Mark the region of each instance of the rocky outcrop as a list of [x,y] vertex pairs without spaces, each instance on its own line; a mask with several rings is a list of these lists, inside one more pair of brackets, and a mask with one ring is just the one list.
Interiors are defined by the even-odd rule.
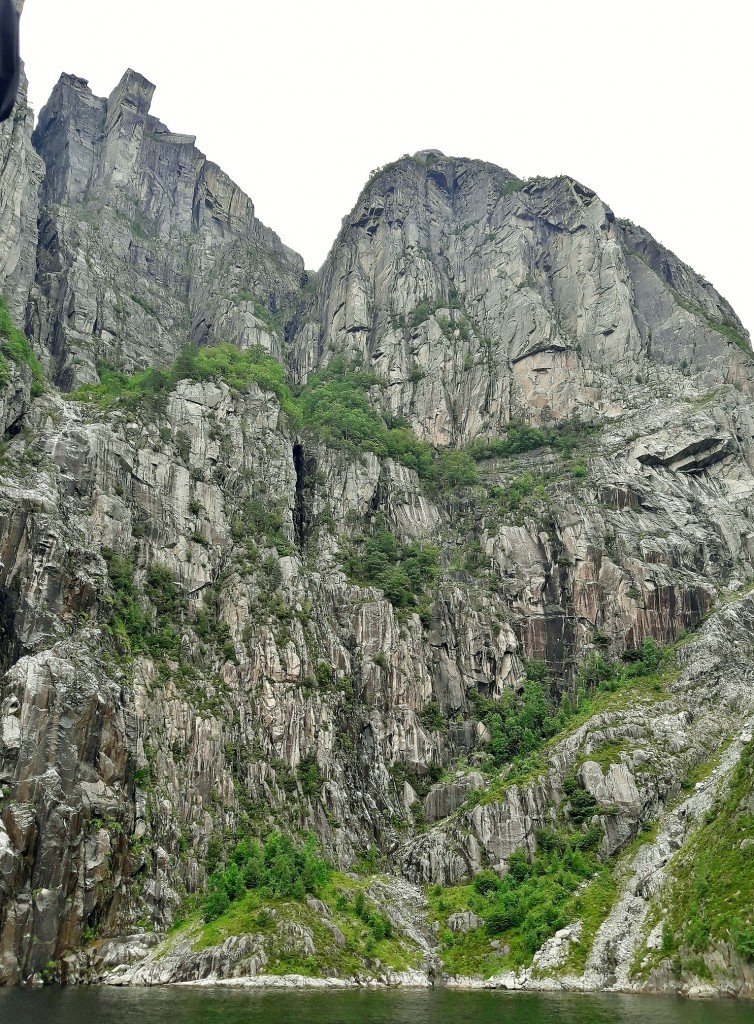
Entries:
[[589,189],[567,177],[521,181],[509,172],[480,161],[458,160],[429,150],[389,165],[371,179],[345,223],[321,273],[313,309],[320,331],[305,326],[294,348],[294,364],[301,379],[335,352],[344,352],[389,382],[382,400],[386,411],[405,418],[419,436],[441,446],[499,434],[510,419],[540,424],[551,420],[609,418],[637,407],[633,386],[637,377],[657,376],[661,366],[689,367],[710,387],[725,380],[753,393],[749,337],[724,298],[642,230],[617,221],[609,208]]
[[40,349],[50,353],[53,379],[66,390],[97,379],[97,361],[130,371],[169,361],[189,342],[202,344],[225,339],[241,348],[259,345],[279,356],[282,351],[282,327],[273,318],[288,306],[301,281],[304,262],[256,219],[252,201],[215,165],[196,149],[194,136],[176,134],[148,113],[155,86],[129,69],[108,99],[95,97],[84,80],[63,74],[42,112],[32,141],[47,166],[41,192],[39,252],[36,284],[29,305],[30,328]]
[[488,783],[484,776],[477,772],[472,772],[465,775],[460,772],[458,777],[450,782],[436,785],[431,788],[424,802],[424,818],[427,823],[432,824],[453,814],[465,803],[471,794],[486,790]]

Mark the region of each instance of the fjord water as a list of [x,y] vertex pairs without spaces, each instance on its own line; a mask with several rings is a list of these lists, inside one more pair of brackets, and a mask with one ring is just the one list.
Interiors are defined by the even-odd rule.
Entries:
[[750,1024],[754,1019],[754,1003],[715,1000],[692,1002],[671,997],[447,991],[358,992],[237,991],[164,988],[118,990],[94,988],[84,989],[0,990],[0,1024],[382,1024],[630,1024]]

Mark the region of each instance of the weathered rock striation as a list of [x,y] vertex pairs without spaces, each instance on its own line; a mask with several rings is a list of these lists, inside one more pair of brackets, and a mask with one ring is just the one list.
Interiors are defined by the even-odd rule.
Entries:
[[[617,219],[593,192],[567,177],[523,181],[493,165],[425,151],[384,168],[369,181],[317,276],[254,217],[253,202],[185,137],[171,132],[148,112],[154,86],[129,70],[108,99],[96,98],[82,79],[63,74],[34,130],[24,94],[14,120],[0,131],[0,284],[11,314],[44,364],[49,385],[34,395],[30,367],[7,349],[0,404],[4,434],[0,496],[0,982],[108,980],[117,984],[258,977],[285,956],[314,958],[323,935],[339,949],[347,942],[324,902],[310,901],[305,915],[202,947],[197,923],[166,947],[158,942],[241,832],[310,832],[343,871],[370,850],[395,876],[370,883],[369,894],[417,956],[388,975],[402,985],[443,972],[442,947],[419,885],[457,885],[489,866],[502,877],[517,850],[534,856],[542,829],[567,819],[569,784],[593,799],[602,859],[611,864],[659,818],[660,838],[640,856],[657,865],[669,832],[681,846],[702,815],[670,810],[690,774],[722,749],[732,770],[754,716],[749,662],[754,615],[747,588],[754,575],[754,365],[747,333],[724,298],[642,229]],[[525,778],[492,761],[487,705],[523,688],[527,663],[547,663],[551,700],[575,694],[580,664],[637,651],[649,639],[677,647],[657,688],[628,689],[560,731]],[[281,374],[247,381],[166,373],[189,347],[221,343],[283,363],[294,385],[359,376],[358,414],[425,446],[434,469],[451,448],[464,472],[429,475],[417,460],[369,439],[334,436],[297,414]],[[622,987],[647,983],[629,976],[651,896],[638,883],[607,911],[581,975],[555,969],[582,926],[548,940],[528,973],[506,976],[508,984]],[[398,576],[370,577],[367,541],[389,545]],[[151,367],[167,371],[149,391],[126,393],[123,375]],[[454,936],[480,930],[482,919],[468,909],[447,920]],[[505,449],[519,423],[541,441]],[[367,953],[359,963],[365,979],[382,975]],[[95,389],[115,377],[121,391]]]
[[[0,125],[0,240],[0,279],[3,295],[17,324],[23,326],[28,299],[35,272],[37,244],[38,197],[44,166],[31,141],[35,115],[28,105],[28,81],[22,71],[17,104],[12,116]],[[19,12],[23,7],[23,0],[15,0]]]
[[241,347],[260,345],[282,354],[259,303],[273,313],[286,305],[301,283],[304,262],[256,219],[252,201],[215,165],[196,149],[194,137],[173,133],[148,112],[155,86],[129,70],[107,100],[95,97],[84,80],[63,74],[40,117],[33,141],[46,166],[41,195],[37,279],[29,310],[30,328],[41,349],[49,351],[52,377],[65,388],[97,379],[98,360],[130,371],[172,359],[188,340],[201,343],[225,339]]
[[747,396],[753,392],[750,357],[722,339],[720,329],[745,333],[729,304],[714,289],[636,225],[619,221],[595,193],[568,177],[522,182],[509,172],[480,161],[450,159],[430,150],[391,164],[369,182],[345,223],[323,268],[312,322],[304,327],[294,348],[294,365],[301,378],[336,352],[358,358],[388,382],[382,401],[389,412],[406,418],[418,435],[440,445],[464,443],[480,436],[496,436],[511,419],[538,424],[573,417],[613,417],[638,405],[633,389],[636,375],[684,366],[706,385],[735,381]]

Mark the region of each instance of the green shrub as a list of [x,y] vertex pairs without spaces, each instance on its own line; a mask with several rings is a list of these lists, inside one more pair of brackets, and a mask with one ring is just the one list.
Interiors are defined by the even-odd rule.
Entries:
[[247,890],[253,890],[270,899],[303,900],[307,894],[317,894],[331,877],[331,868],[321,855],[314,837],[309,835],[301,847],[296,846],[290,837],[274,831],[263,843],[253,840],[243,840],[237,843],[226,866],[215,869],[210,878],[202,909],[204,920],[209,922],[222,915]]
[[8,359],[19,364],[27,364],[32,376],[31,397],[38,397],[44,390],[45,381],[43,368],[24,335],[13,324],[5,301],[0,297],[0,385],[7,381],[7,366],[4,360]]
[[501,515],[517,514],[521,516],[530,515],[536,510],[538,504],[547,500],[546,479],[526,471],[520,476],[513,479],[506,487],[494,486],[488,489],[488,495],[494,504],[494,510]]
[[166,656],[176,658],[180,656],[181,640],[180,625],[184,618],[186,607],[185,596],[175,583],[169,570],[158,565],[151,566],[148,571],[144,592],[138,591],[135,581],[133,560],[122,557],[106,547],[102,552],[107,566],[112,595],[105,598],[105,604],[109,606],[107,627],[116,640],[123,653],[129,655],[148,654],[154,657]]
[[433,304],[426,300],[418,305],[413,311],[410,316],[410,323],[412,328],[416,328],[426,321],[431,316],[434,311]]
[[738,922],[734,931],[734,946],[739,955],[750,962],[754,963],[754,925],[745,926]]
[[372,388],[384,388],[385,382],[376,375],[352,368],[342,356],[338,356],[324,369],[312,375],[299,396],[300,422],[303,429],[312,433],[332,447],[371,451],[382,457],[388,456],[417,471],[422,478],[433,480],[436,474],[435,454],[431,446],[418,440],[412,431],[404,425],[389,426],[371,404],[368,395]]
[[344,570],[351,580],[362,585],[377,586],[383,590],[387,599],[399,610],[414,609],[418,606],[420,597],[433,587],[439,575],[439,551],[435,546],[412,543],[402,543],[388,530],[383,516],[376,516],[374,524],[374,533],[351,540],[346,549],[344,560]]
[[473,485],[478,482],[478,472],[473,457],[465,450],[445,450],[440,452],[438,457],[435,478],[439,487],[454,488]]
[[499,700],[485,698],[473,689],[468,692],[475,709],[476,715],[485,725],[490,735],[489,749],[497,766],[501,766],[539,749],[543,740],[555,735],[563,726],[564,714],[555,712],[546,694],[547,669],[541,662],[533,662],[527,672],[522,692],[518,694],[511,690],[505,692]]
[[315,756],[311,754],[307,754],[300,762],[297,769],[297,773],[304,795],[311,797],[318,797],[321,791],[324,781]]
[[148,766],[143,768],[139,768],[134,771],[134,784],[139,787],[142,788],[150,784],[152,777],[151,769]]
[[330,689],[334,682],[334,672],[332,666],[326,662],[321,661],[317,663],[315,670],[315,677],[318,687],[323,690]]
[[514,456],[547,447],[559,452],[566,456],[570,456],[575,446],[594,433],[596,428],[579,420],[570,420],[549,428],[537,428],[515,422],[511,422],[508,426],[505,438],[474,441],[467,449],[471,457],[477,461]]
[[285,533],[281,502],[264,501],[260,498],[248,498],[243,503],[232,525],[232,536],[237,543],[243,543],[252,540],[256,543],[263,539],[269,545],[275,547],[281,557],[292,554],[294,550]]
[[525,188],[527,183],[525,180],[515,179],[510,179],[503,184],[502,192],[503,196],[508,196],[518,192]]
[[423,727],[429,731],[441,731],[445,729],[447,725],[447,720],[440,707],[436,701],[432,700],[421,710],[418,717]]
[[601,812],[596,800],[577,780],[572,774],[564,781],[564,790],[569,802],[569,817],[577,824],[581,824]]
[[358,890],[355,895],[352,906],[346,899],[342,907],[343,910],[350,910],[371,929],[373,941],[378,942],[387,938],[391,938],[393,934],[393,928],[389,919],[380,912],[366,898],[362,890]]

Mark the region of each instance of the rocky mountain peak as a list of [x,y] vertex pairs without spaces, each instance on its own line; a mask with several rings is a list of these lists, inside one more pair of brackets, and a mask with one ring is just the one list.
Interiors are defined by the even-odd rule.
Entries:
[[149,112],[156,87],[143,76],[129,67],[124,74],[120,81],[111,94],[108,100],[108,111],[113,111],[123,105],[127,104],[135,108],[137,113],[146,116]]
[[511,419],[532,423],[618,413],[631,403],[624,383],[656,366],[693,365],[711,381],[736,379],[751,394],[752,366],[748,336],[724,298],[641,229],[617,222],[611,210],[593,191],[568,176],[522,181],[510,172],[482,161],[451,158],[427,150],[376,170],[345,222],[321,273],[315,319],[294,344],[293,364],[300,380],[335,352],[345,354],[389,382],[382,399],[385,413],[408,421],[419,436],[435,444],[452,445],[499,433]]
[[155,87],[135,71],[127,71],[108,99],[95,97],[84,80],[63,74],[41,114],[32,142],[47,167],[41,190],[39,266],[32,314],[34,335],[55,363],[54,377],[66,389],[98,378],[97,361],[130,370],[168,363],[187,343],[226,339],[242,347],[259,344],[280,356],[280,337],[270,325],[272,313],[286,305],[299,286],[304,261],[255,218],[253,201],[195,146],[195,136],[174,133],[148,112]]

